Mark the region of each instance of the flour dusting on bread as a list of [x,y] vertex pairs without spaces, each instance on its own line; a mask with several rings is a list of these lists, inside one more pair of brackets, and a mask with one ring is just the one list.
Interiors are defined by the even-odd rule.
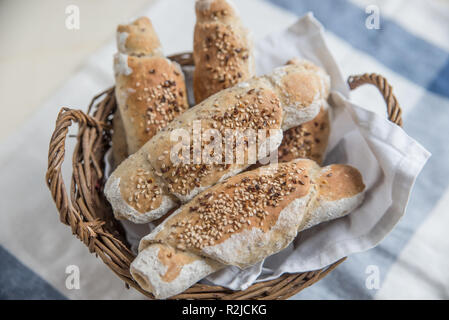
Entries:
[[[140,273],[135,281],[151,284],[151,291],[163,296],[177,294],[203,277],[228,265],[246,268],[283,249],[290,244],[299,232],[320,223],[339,218],[354,210],[363,200],[364,183],[360,174],[355,168],[344,165],[337,165],[321,168],[312,160],[298,159],[293,161],[269,166],[270,170],[262,168],[233,176],[224,182],[201,193],[190,202],[177,210],[140,242],[138,261],[146,260],[163,264],[170,267],[161,271],[154,271],[139,263],[133,264],[133,274]],[[190,270],[193,261],[199,260],[212,266],[210,268],[198,267],[197,274],[181,273],[185,270]],[[162,256],[154,251],[156,246],[164,246],[167,254]],[[166,282],[160,280],[162,273]],[[167,273],[172,275],[168,282]]]
[[169,196],[163,195],[161,203],[158,208],[145,212],[141,212],[137,211],[134,207],[130,206],[124,199],[122,194],[120,190],[120,179],[112,175],[108,180],[105,186],[106,194],[108,200],[114,209],[114,214],[117,219],[125,219],[138,224],[146,223],[149,221],[155,220],[161,217],[171,209],[177,205]]
[[129,67],[128,62],[128,55],[120,53],[117,53],[115,56],[114,63],[114,67],[115,75],[123,75],[128,76],[132,74],[133,70]]

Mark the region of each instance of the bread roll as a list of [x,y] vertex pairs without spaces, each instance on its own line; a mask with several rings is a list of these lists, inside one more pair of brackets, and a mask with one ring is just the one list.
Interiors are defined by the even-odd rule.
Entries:
[[125,129],[129,154],[133,154],[148,140],[188,107],[184,76],[180,67],[177,63],[171,61],[163,56],[159,40],[149,19],[144,16],[127,25],[120,25],[117,29],[117,43],[118,51],[114,60],[114,66],[116,81],[115,93]]
[[119,109],[114,114],[113,123],[112,144],[113,168],[115,168],[124,160],[128,157],[128,148],[126,140],[126,136],[125,131]]
[[[186,111],[158,133],[136,153],[127,159],[115,170],[106,183],[105,193],[118,217],[138,216],[135,220],[148,222],[159,217],[174,206],[173,195],[182,203],[187,202],[200,192],[217,183],[244,170],[252,164],[248,156],[249,142],[245,141],[232,146],[231,154],[242,146],[245,159],[226,163],[226,157],[220,152],[221,161],[196,163],[194,133],[195,127],[201,127],[200,134],[212,129],[221,137],[226,137],[228,130],[241,132],[248,129],[267,131],[266,136],[257,141],[259,148],[270,138],[270,145],[266,148],[270,152],[276,152],[282,140],[282,131],[311,120],[317,115],[328,91],[329,79],[316,71],[309,62],[297,62],[275,69],[272,74],[252,79],[225,90],[210,97],[198,105]],[[173,161],[180,143],[176,134],[180,132],[188,133],[187,155],[192,157],[186,163]],[[128,201],[132,196],[143,192],[141,183],[139,183],[138,171],[147,172],[149,184],[145,185],[148,195],[139,199],[139,203]],[[206,154],[209,141],[204,140],[199,144],[200,156]]]
[[194,50],[193,55],[195,66],[193,84],[195,100],[197,104],[212,95],[222,90],[249,79],[255,75],[255,69],[253,55],[252,41],[250,38],[248,30],[244,28],[236,10],[231,1],[227,0],[196,0],[196,12],[197,20],[194,33]]
[[332,165],[321,169],[313,160],[299,159],[291,162],[271,165],[237,175],[205,191],[180,208],[149,234],[140,241],[138,256],[131,265],[131,273],[142,288],[152,293],[158,298],[165,298],[180,293],[209,274],[229,265],[246,268],[283,249],[290,244],[299,232],[320,223],[344,216],[359,206],[363,199],[364,184],[361,176],[357,169],[346,165]]
[[322,164],[327,147],[330,131],[329,108],[327,103],[323,101],[323,104],[318,115],[314,119],[299,126],[290,129],[284,132],[283,140],[278,150],[278,157],[280,162],[287,162],[299,158],[304,158],[313,160],[319,164]]

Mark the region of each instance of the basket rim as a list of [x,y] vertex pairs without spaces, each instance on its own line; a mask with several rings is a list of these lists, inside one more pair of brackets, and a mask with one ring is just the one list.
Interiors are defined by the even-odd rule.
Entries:
[[[103,194],[104,178],[104,155],[110,147],[112,117],[116,107],[114,86],[93,97],[86,113],[68,108],[62,108],[57,118],[55,130],[50,140],[46,181],[58,210],[61,222],[71,227],[73,233],[123,281],[128,288],[133,287],[149,298],[154,299],[153,295],[142,289],[132,277],[129,271],[130,262],[135,258],[119,231],[120,227],[115,219],[111,219],[111,209]],[[309,286],[321,280],[347,258],[344,258],[322,269],[300,273],[285,273],[276,279],[256,283],[245,290],[234,291],[224,287],[197,283],[182,293],[170,298],[171,299],[287,299]],[[371,84],[376,86],[385,99],[389,120],[400,126],[402,125],[402,112],[389,84],[385,78],[377,74],[365,74],[348,77],[349,88],[354,89],[364,84]],[[65,141],[69,128],[74,121],[79,125],[77,140],[72,159],[72,174],[69,199],[62,177],[61,166],[65,156]],[[184,66],[193,64],[192,54],[188,52],[168,57]],[[103,219],[98,218],[97,211]]]

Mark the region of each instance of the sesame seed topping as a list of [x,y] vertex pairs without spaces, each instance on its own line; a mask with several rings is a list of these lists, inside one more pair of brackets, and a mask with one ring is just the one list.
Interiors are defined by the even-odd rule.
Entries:
[[292,128],[284,132],[284,137],[281,145],[278,150],[278,156],[281,161],[289,161],[296,158],[304,158],[311,159],[319,163],[321,162],[323,154],[323,148],[326,145],[329,133],[327,124],[325,121],[325,117],[327,117],[327,113],[321,111],[319,115],[313,120],[297,127]]
[[182,219],[174,223],[171,232],[172,237],[183,246],[199,249],[219,243],[231,235],[253,227],[270,227],[277,219],[274,215],[279,213],[279,207],[286,198],[300,187],[300,182],[294,169],[295,163],[282,166],[277,172],[250,177],[246,176],[236,183],[226,182],[225,192],[218,189],[204,193],[197,197],[188,208],[189,215],[185,215]]
[[[236,33],[231,25],[218,25],[215,23],[208,23],[203,26],[209,32],[202,45],[202,58],[207,62],[206,66],[210,75],[210,81],[205,83],[209,88],[208,92],[216,92],[216,89],[224,89],[232,86],[241,81],[244,76],[242,65],[249,56],[247,45]],[[215,64],[209,64],[212,56],[216,57]],[[224,14],[217,11],[212,14],[216,16]]]
[[[162,74],[163,79],[159,84],[155,85],[150,82],[153,77],[149,77],[141,82],[137,81],[135,84],[136,89],[137,87],[144,86],[143,90],[137,93],[136,100],[140,102],[144,102],[146,107],[146,114],[145,125],[143,129],[150,138],[156,134],[159,130],[163,128],[178,115],[188,108],[188,105],[185,100],[183,89],[177,87],[176,78],[172,79],[164,72]],[[150,69],[148,74],[156,75],[156,70],[154,69]],[[180,76],[179,72],[178,74],[174,76]]]
[[153,177],[150,172],[139,168],[136,172],[136,175],[131,178],[133,188],[130,189],[131,195],[127,196],[128,204],[138,209],[145,209],[143,210],[154,209],[156,202],[161,198],[157,197],[161,194],[160,188],[156,185],[154,183]]
[[[226,139],[231,137],[233,153],[243,144],[243,151],[246,156],[250,143],[248,137],[243,137],[242,141],[237,142],[237,138],[227,136],[228,129],[239,129],[239,132],[243,132],[247,129],[252,129],[256,130],[263,129],[280,128],[281,124],[280,121],[281,108],[279,99],[273,98],[274,94],[271,90],[260,88],[255,89],[250,93],[244,92],[226,106],[221,106],[208,114],[208,121],[202,124],[201,128],[204,132],[212,128],[218,131],[223,138],[222,144],[221,164],[217,161],[206,162],[202,161],[201,156],[204,150],[212,140],[202,139],[201,144],[201,148],[199,156],[192,143],[190,146],[190,152],[195,161],[198,157],[200,161],[195,162],[191,159],[190,163],[185,164],[181,161],[177,163],[173,163],[169,157],[164,157],[169,151],[163,150],[157,158],[158,162],[154,165],[159,176],[163,176],[167,183],[171,185],[170,191],[183,195],[187,195],[194,189],[202,186],[202,182],[217,172],[225,174],[236,167],[229,164],[223,163],[226,158],[226,150],[225,145],[230,141]],[[257,92],[260,96],[268,98],[262,103],[258,103],[256,96],[251,93]],[[210,154],[211,158],[219,155],[212,152],[217,150],[211,150]],[[174,177],[183,177],[178,180]]]

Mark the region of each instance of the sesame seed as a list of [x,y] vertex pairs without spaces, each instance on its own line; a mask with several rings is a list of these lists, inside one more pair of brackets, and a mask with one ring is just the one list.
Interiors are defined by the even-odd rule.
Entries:
[[[267,225],[266,218],[275,212],[284,199],[284,195],[288,194],[292,188],[299,186],[301,179],[291,179],[295,164],[288,164],[276,173],[257,176],[246,176],[236,183],[226,185],[226,191],[212,191],[204,193],[194,200],[198,205],[189,206],[189,211],[196,214],[190,214],[184,222],[185,226],[177,230],[180,235],[181,243],[193,248],[202,249],[206,246],[213,245],[230,236],[254,225],[261,227]],[[185,239],[195,239],[189,242]]]

